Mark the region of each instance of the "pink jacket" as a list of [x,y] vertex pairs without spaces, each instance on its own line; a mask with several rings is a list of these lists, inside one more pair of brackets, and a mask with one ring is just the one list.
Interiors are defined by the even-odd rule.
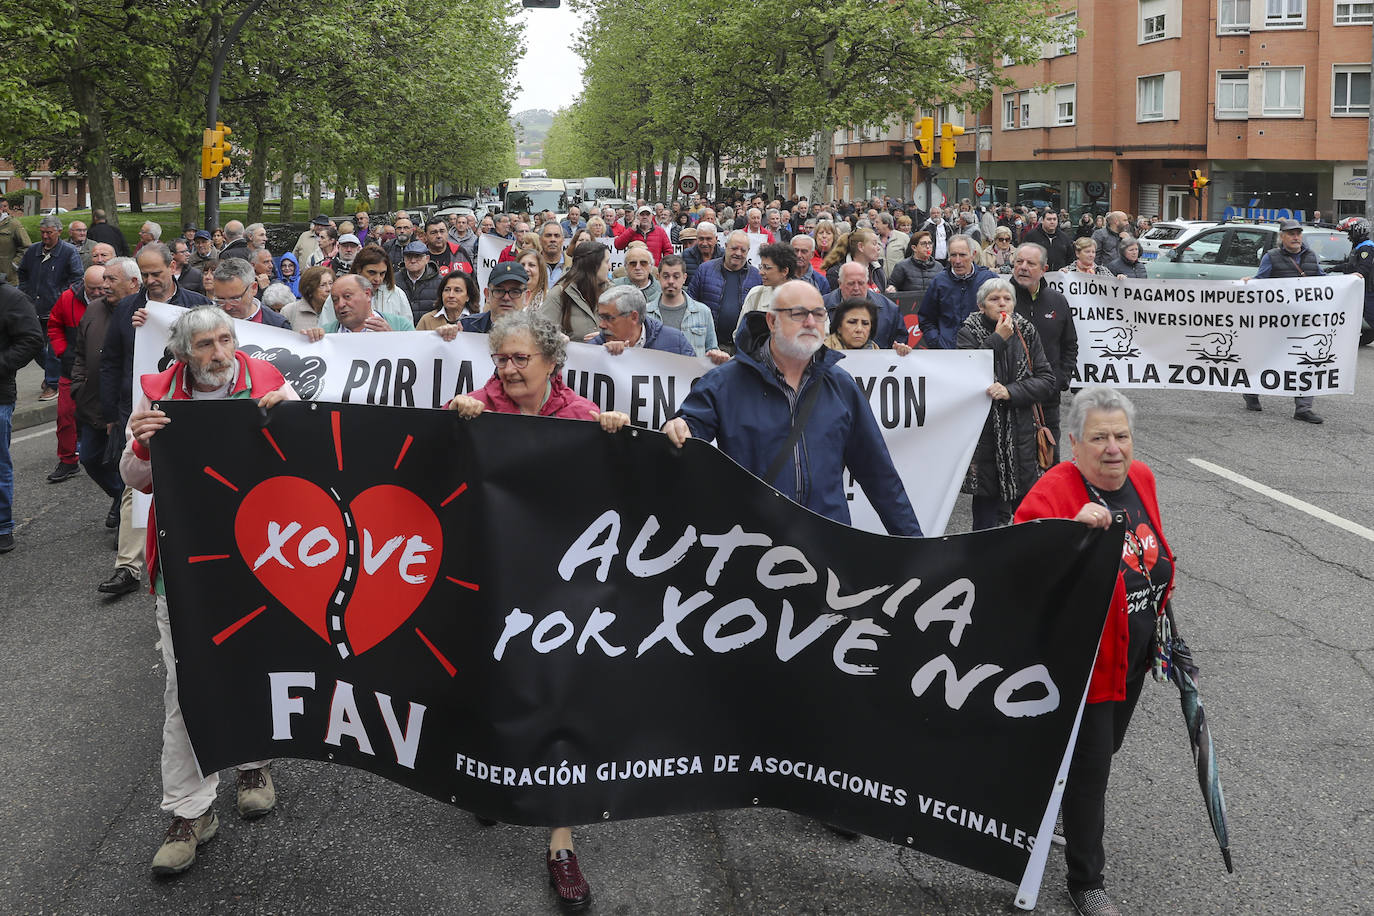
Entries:
[[[597,420],[602,411],[595,403],[579,395],[564,383],[560,373],[555,373],[551,378],[551,392],[539,415],[582,420]],[[499,413],[518,414],[520,410],[513,400],[506,395],[498,374],[494,373],[484,387],[473,392],[471,396],[482,403],[485,408]]]

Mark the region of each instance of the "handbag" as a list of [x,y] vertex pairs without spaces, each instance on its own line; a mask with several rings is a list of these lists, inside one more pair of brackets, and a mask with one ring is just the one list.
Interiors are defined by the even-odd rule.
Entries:
[[[1038,465],[1042,470],[1046,470],[1054,466],[1056,459],[1055,447],[1056,443],[1055,437],[1048,427],[1044,416],[1043,407],[1038,401],[1032,404],[1032,414],[1036,431],[1037,459]],[[1019,329],[1015,331],[1026,353],[1028,369],[1033,370],[1033,365],[1030,351]]]

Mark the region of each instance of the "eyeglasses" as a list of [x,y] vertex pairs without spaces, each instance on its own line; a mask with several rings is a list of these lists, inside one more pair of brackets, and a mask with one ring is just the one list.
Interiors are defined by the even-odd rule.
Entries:
[[775,309],[770,310],[777,314],[786,314],[794,321],[800,323],[804,321],[808,315],[818,323],[823,323],[827,320],[828,314],[826,308],[810,309],[801,308],[783,309]]
[[509,299],[514,299],[523,294],[524,289],[519,287],[512,288],[506,287],[488,287],[489,294],[492,298]]
[[491,358],[494,365],[497,369],[504,369],[508,363],[513,363],[517,369],[522,369],[526,368],[532,358],[532,354],[492,354]]
[[239,304],[241,300],[250,289],[246,288],[238,294],[220,298],[212,298],[211,303],[217,307],[224,309],[226,304]]
[[599,320],[608,322],[613,321],[619,317],[623,317],[629,314],[628,312],[624,312],[606,313],[597,311],[597,316]]

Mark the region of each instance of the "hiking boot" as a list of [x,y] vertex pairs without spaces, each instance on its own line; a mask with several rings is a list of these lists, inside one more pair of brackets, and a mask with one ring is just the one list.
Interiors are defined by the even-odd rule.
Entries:
[[546,863],[548,868],[550,884],[555,890],[558,896],[560,905],[567,911],[576,911],[584,909],[589,905],[591,897],[589,885],[580,870],[576,854],[572,850],[564,849],[547,855]]
[[243,818],[251,820],[264,816],[274,808],[276,801],[275,791],[268,766],[258,768],[237,771],[237,810]]
[[196,819],[174,817],[163,842],[153,859],[152,870],[155,875],[163,877],[178,875],[189,869],[196,859],[196,851],[198,846],[211,840],[216,834],[219,826],[217,816],[212,808]]
[[1082,916],[1122,916],[1121,912],[1106,894],[1103,888],[1092,888],[1087,890],[1077,891],[1070,891],[1070,897],[1078,913]]
[[60,483],[75,477],[79,471],[79,464],[75,462],[71,463],[62,462],[58,462],[54,470],[46,478],[48,483]]

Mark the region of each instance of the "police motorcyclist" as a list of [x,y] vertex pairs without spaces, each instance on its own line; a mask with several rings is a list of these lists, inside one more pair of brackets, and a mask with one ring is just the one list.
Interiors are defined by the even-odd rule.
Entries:
[[1335,272],[1361,275],[1364,281],[1363,325],[1359,343],[1364,346],[1374,340],[1374,241],[1370,237],[1370,222],[1362,217],[1352,217],[1341,222],[1340,227],[1347,232],[1352,248],[1346,263],[1334,268]]

